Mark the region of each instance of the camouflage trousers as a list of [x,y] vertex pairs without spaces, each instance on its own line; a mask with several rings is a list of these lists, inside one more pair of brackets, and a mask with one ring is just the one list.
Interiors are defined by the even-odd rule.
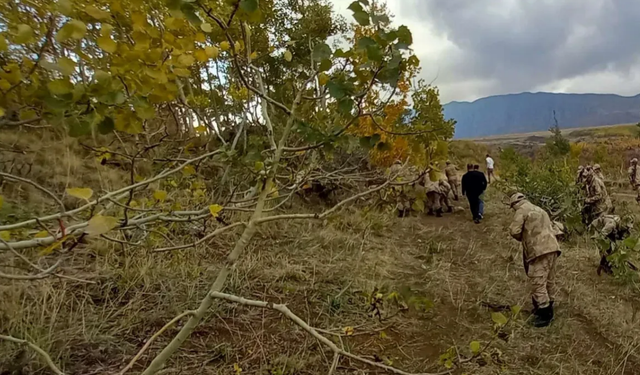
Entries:
[[550,302],[555,300],[557,289],[555,275],[556,261],[558,257],[558,252],[553,252],[537,257],[527,264],[525,264],[525,268],[529,281],[532,299],[540,308],[544,308],[548,306]]
[[453,193],[454,199],[455,200],[457,201],[459,198],[460,185],[459,181],[455,180],[449,180],[449,183],[451,187],[451,192]]
[[439,203],[440,207],[444,209],[445,207],[448,211],[452,211],[452,207],[450,203],[448,195],[444,194],[440,194]]
[[441,210],[441,194],[431,191],[433,192],[428,192],[426,193],[427,197],[427,206],[428,212],[436,212],[440,210]]

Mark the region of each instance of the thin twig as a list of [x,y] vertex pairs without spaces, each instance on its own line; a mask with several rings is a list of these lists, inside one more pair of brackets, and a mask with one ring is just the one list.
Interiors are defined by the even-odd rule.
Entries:
[[53,362],[50,356],[42,349],[36,345],[32,343],[25,340],[16,338],[11,336],[0,335],[0,339],[28,346],[42,356],[45,360],[47,364],[54,373],[58,375],[65,375]]
[[62,212],[65,212],[65,207],[63,203],[54,193],[35,182],[28,179],[13,175],[8,173],[0,172],[0,176],[2,176],[10,180],[14,180],[26,183],[31,185],[45,193],[54,199],[58,205],[60,205]]

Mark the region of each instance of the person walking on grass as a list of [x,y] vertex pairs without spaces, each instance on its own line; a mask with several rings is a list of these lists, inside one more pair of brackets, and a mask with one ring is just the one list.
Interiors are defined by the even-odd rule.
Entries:
[[495,162],[494,161],[490,154],[486,154],[486,165],[487,169],[488,183],[490,184],[493,176],[494,180],[495,180],[494,169]]
[[[480,195],[479,200],[479,213],[480,219],[484,219],[484,192]],[[473,169],[479,173],[482,174],[482,173],[480,170],[480,166],[476,164]]]
[[444,170],[449,184],[453,193],[454,198],[455,202],[459,200],[459,187],[460,183],[458,173],[458,168],[448,160],[446,162],[446,166]]
[[530,283],[532,301],[534,308],[534,319],[532,323],[534,327],[547,327],[553,319],[554,315],[553,309],[556,291],[555,276],[556,261],[561,252],[554,231],[553,225],[548,214],[541,208],[529,202],[523,194],[517,193],[510,197],[510,206],[516,212],[509,229],[511,236],[523,244],[523,259],[524,267]]
[[462,187],[462,195],[467,197],[474,222],[478,225],[483,217],[480,214],[480,197],[486,189],[487,185],[487,181],[483,173],[477,170],[473,170],[473,165],[468,163],[467,169],[467,173],[463,176],[461,185]]

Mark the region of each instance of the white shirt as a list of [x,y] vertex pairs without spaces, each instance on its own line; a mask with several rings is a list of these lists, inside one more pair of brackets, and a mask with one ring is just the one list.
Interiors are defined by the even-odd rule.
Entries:
[[487,157],[486,160],[487,169],[494,169],[494,161],[491,157]]

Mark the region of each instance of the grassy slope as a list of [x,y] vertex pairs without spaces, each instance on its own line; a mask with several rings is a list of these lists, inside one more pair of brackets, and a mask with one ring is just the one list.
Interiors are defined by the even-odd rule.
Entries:
[[[329,335],[346,348],[364,356],[389,361],[401,368],[414,371],[436,371],[438,357],[455,343],[463,356],[469,355],[469,341],[480,340],[484,345],[494,337],[489,305],[529,305],[526,279],[521,265],[520,246],[505,233],[511,214],[494,193],[489,193],[486,222],[479,226],[471,224],[467,213],[448,214],[442,219],[424,216],[399,219],[389,213],[368,211],[365,206],[351,206],[326,222],[286,222],[263,227],[231,278],[226,291],[246,297],[287,303],[291,310],[314,326],[334,333]],[[229,233],[199,248],[161,254],[150,253],[145,247],[129,247],[98,241],[77,248],[65,262],[65,273],[80,277],[94,275],[96,285],[53,278],[35,282],[0,281],[0,333],[24,337],[42,346],[70,374],[116,373],[144,344],[147,339],[173,317],[197,304],[216,272],[216,268],[231,247],[235,237]],[[525,310],[488,349],[488,363],[470,362],[454,373],[495,374],[635,374],[640,363],[640,358],[632,350],[640,333],[635,316],[639,306],[636,289],[607,277],[598,278],[595,271],[599,259],[593,244],[584,238],[564,245],[557,275],[563,290],[558,301],[557,320],[549,329],[533,329],[524,324]],[[327,372],[332,355],[300,329],[275,313],[221,303],[212,312],[163,373],[231,374],[237,362],[246,374],[314,374]],[[44,366],[29,352],[23,352],[16,345],[0,342],[0,370],[24,367],[24,373],[48,373]],[[434,303],[428,311],[402,310],[385,296],[396,291],[408,298],[426,298]],[[177,330],[173,327],[155,342],[130,373],[139,372]],[[384,292],[383,321],[370,317],[368,297],[377,288]],[[337,373],[349,374],[363,366],[342,358]],[[338,336],[346,326],[356,327],[354,337]],[[96,177],[94,189],[109,180],[118,181],[113,170],[114,178]],[[33,198],[21,191],[11,193],[29,203]],[[58,192],[68,181],[64,166]],[[0,264],[5,264],[5,254],[0,254]],[[80,159],[73,163],[89,165]],[[5,272],[16,271],[3,266]]]

